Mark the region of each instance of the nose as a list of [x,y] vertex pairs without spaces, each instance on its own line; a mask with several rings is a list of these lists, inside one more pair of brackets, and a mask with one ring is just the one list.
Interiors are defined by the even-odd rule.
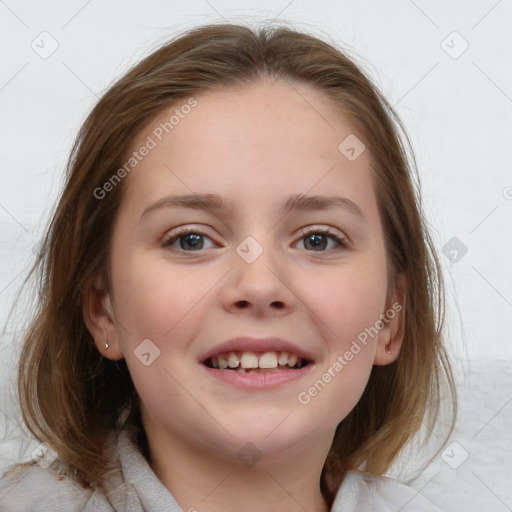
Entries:
[[222,293],[222,299],[223,307],[231,313],[253,315],[261,317],[268,316],[285,316],[293,310],[296,304],[296,298],[291,286],[290,272],[283,270],[283,266],[278,262],[276,257],[271,257],[270,250],[263,250],[262,254],[254,261],[248,263],[234,251],[233,257],[234,269],[229,275],[228,280],[225,284]]

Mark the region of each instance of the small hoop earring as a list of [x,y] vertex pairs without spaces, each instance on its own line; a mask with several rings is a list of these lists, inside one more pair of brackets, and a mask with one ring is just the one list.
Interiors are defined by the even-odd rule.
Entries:
[[109,347],[108,339],[107,338],[105,345],[105,349],[106,351]]

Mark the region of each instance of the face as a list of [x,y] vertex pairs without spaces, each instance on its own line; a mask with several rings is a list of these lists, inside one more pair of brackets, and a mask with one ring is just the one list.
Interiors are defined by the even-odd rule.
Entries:
[[[337,424],[352,410],[364,390],[373,364],[382,360],[389,323],[380,321],[389,306],[385,245],[370,171],[371,157],[365,150],[354,160],[338,149],[341,142],[356,131],[321,93],[302,85],[260,82],[239,91],[212,92],[195,96],[194,108],[182,108],[168,133],[161,127],[186,100],[156,117],[139,135],[132,149],[154,145],[125,179],[125,194],[115,222],[112,242],[110,299],[116,319],[108,328],[111,348],[103,354],[114,359],[124,357],[141,399],[145,429],[205,450],[231,453],[250,441],[267,455],[278,454],[314,439],[332,439]],[[296,356],[299,368],[289,368]]]

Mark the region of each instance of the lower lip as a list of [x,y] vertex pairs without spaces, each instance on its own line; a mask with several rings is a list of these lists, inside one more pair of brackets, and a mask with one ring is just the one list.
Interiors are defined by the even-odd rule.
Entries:
[[200,363],[201,367],[209,373],[213,378],[240,388],[249,389],[267,389],[276,388],[285,384],[299,379],[305,376],[310,370],[313,364],[311,363],[299,369],[284,370],[279,372],[262,374],[256,373],[243,374],[233,370],[227,370],[213,369]]

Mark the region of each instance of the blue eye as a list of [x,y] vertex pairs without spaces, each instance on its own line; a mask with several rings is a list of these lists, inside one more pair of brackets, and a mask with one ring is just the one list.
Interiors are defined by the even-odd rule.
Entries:
[[340,248],[346,248],[347,246],[345,239],[327,230],[313,228],[315,229],[303,230],[303,236],[299,242],[304,242],[304,249],[319,252],[326,252],[326,250]]
[[[303,243],[303,247],[298,247],[307,251],[322,252],[327,252],[331,250],[342,250],[348,248],[347,241],[344,237],[332,232],[327,229],[311,228],[307,228],[302,230],[303,237],[295,244]],[[172,235],[161,245],[164,247],[169,247],[178,251],[193,252],[211,248],[216,246],[212,239],[200,232],[187,228]]]
[[[163,247],[168,247],[169,246],[181,250],[189,252],[194,251],[198,251],[202,249],[208,248],[213,246],[213,243],[211,239],[205,235],[191,230],[185,230],[187,231],[182,231],[172,236],[164,242]],[[211,244],[208,247],[207,241]],[[207,246],[205,248],[205,241]]]

